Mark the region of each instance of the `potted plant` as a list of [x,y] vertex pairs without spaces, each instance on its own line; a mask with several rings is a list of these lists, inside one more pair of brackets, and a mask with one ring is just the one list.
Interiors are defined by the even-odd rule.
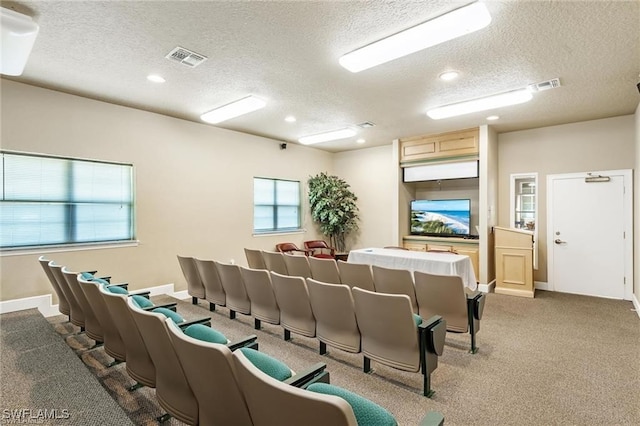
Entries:
[[310,177],[308,181],[309,191],[309,197],[312,219],[319,224],[321,233],[329,238],[330,244],[339,252],[344,252],[346,248],[345,238],[349,233],[358,229],[358,208],[356,204],[357,196],[349,189],[350,185],[337,176],[328,175],[325,171],[315,176]]

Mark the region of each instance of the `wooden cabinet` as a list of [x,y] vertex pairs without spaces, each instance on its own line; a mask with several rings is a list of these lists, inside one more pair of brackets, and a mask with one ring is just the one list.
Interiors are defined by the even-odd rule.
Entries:
[[533,268],[533,233],[528,231],[507,228],[495,227],[495,251],[496,273],[496,283],[495,292],[499,293],[534,298]]
[[415,251],[451,251],[461,255],[465,255],[469,257],[473,267],[477,281],[479,277],[479,240],[450,237],[434,237],[412,236],[407,236],[403,238],[403,247]]
[[445,159],[449,158],[477,156],[479,152],[479,132],[477,128],[468,130],[445,133],[434,135],[422,136],[400,139],[400,162],[403,163]]

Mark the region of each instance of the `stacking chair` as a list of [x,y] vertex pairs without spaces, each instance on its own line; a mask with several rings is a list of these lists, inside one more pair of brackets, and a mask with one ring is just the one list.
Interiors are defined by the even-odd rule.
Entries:
[[254,269],[267,269],[265,262],[262,255],[262,251],[255,249],[251,249],[245,248],[244,250],[248,265],[249,268]]
[[78,272],[69,271],[66,267],[63,267],[61,271],[70,289],[83,312],[85,333],[88,337],[96,341],[96,343],[100,343],[104,342],[104,332],[101,324],[98,320],[94,312],[78,282]]
[[371,291],[375,291],[375,287],[370,264],[349,263],[338,259],[337,264],[342,284],[346,284],[350,287],[357,287]]
[[63,315],[70,316],[70,307],[66,297],[53,273],[49,267],[50,261],[45,258],[44,256],[40,256],[38,260],[41,265],[55,292],[57,296],[58,300],[58,309]]
[[280,322],[284,330],[284,340],[290,340],[292,331],[307,337],[315,337],[316,333],[316,322],[312,311],[305,279],[301,277],[287,276],[279,274],[274,272],[270,272],[273,287],[276,300],[280,309]]
[[286,265],[284,261],[284,255],[280,252],[262,251],[263,258],[265,262],[266,269],[270,271],[278,273],[283,275],[287,275],[288,273]]
[[283,255],[284,260],[287,270],[288,275],[306,278],[311,277],[311,272],[307,256],[293,255],[285,253]]
[[311,275],[315,280],[327,283],[341,284],[341,279],[336,261],[332,258],[321,258],[310,256],[308,260],[311,272]]
[[349,352],[356,353],[360,352],[360,333],[356,319],[353,300],[350,289],[347,285],[323,283],[317,280],[310,278],[306,280],[311,305],[316,322],[316,333],[320,343],[320,354],[325,354],[327,345]]
[[386,268],[374,265],[373,264],[372,269],[376,292],[391,294],[406,294],[410,299],[412,307],[414,313],[418,313],[418,306],[416,298],[415,288],[412,274],[409,270]]
[[273,289],[269,272],[264,269],[251,269],[240,266],[240,270],[246,291],[249,297],[251,314],[254,318],[255,329],[261,329],[261,321],[276,325],[280,323],[280,310],[277,303]]
[[72,324],[79,327],[84,331],[85,323],[85,317],[81,306],[68,284],[66,278],[62,272],[63,266],[57,265],[51,260],[48,265],[67,301],[70,309],[70,320]]
[[434,316],[424,321],[412,312],[411,303],[408,296],[404,295],[376,293],[354,287],[352,291],[357,322],[361,335],[361,347],[364,358],[364,371],[368,373],[371,369],[370,360],[375,361],[397,369],[415,372],[421,371],[423,378],[423,394],[428,397],[432,396],[430,375],[437,368],[438,358],[443,353],[446,330],[446,322],[439,316]]
[[286,242],[288,243],[280,243],[276,245],[276,250],[283,253],[290,253],[288,254],[300,253],[304,255],[309,255],[310,251],[305,249],[301,249],[297,247],[294,243]]
[[331,247],[323,240],[312,240],[310,241],[305,241],[304,244],[305,249],[309,251],[311,256],[319,258],[324,258],[335,259],[335,248]]
[[177,257],[182,271],[187,283],[188,293],[192,298],[192,304],[198,304],[198,298],[205,299],[206,297],[206,292],[196,266],[195,261],[192,257],[185,257],[178,255]]
[[471,337],[471,344],[470,353],[477,354],[476,334],[479,330],[486,297],[482,292],[466,293],[462,280],[459,276],[451,276],[435,275],[417,271],[414,273],[416,293],[419,309],[419,315],[425,318],[434,315],[441,315],[447,321],[447,331],[459,333],[469,332]]
[[229,310],[229,317],[234,320],[237,312],[247,315],[251,315],[251,304],[246,291],[240,271],[239,266],[234,264],[225,264],[214,261],[223,288],[226,296],[226,305]]
[[210,311],[214,311],[216,305],[222,306],[226,306],[226,296],[217,269],[213,260],[205,260],[195,259],[195,263],[200,277],[205,288],[205,298],[209,303],[209,307]]

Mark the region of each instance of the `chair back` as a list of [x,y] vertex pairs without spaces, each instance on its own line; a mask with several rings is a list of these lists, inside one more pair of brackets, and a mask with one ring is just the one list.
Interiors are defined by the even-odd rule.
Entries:
[[370,291],[375,291],[374,282],[370,264],[362,264],[346,262],[338,259],[337,264],[342,284],[348,285],[350,287],[358,287]]
[[84,314],[84,326],[86,335],[97,342],[104,342],[104,335],[102,327],[79,284],[77,279],[78,273],[70,271],[65,267],[63,267],[62,272],[70,288],[79,304]]
[[141,335],[130,311],[127,305],[127,295],[115,294],[108,291],[104,286],[100,286],[99,291],[124,342],[126,354],[126,368],[127,374],[137,382],[149,387],[156,388],[156,370]]
[[147,348],[150,356],[156,368],[156,396],[160,405],[173,417],[185,423],[193,425],[198,424],[198,403],[188,383],[181,364],[169,336],[165,321],[166,317],[160,313],[148,312],[138,308],[130,297],[127,304]]
[[266,269],[270,271],[285,275],[289,274],[288,273],[283,254],[280,252],[262,251],[263,258],[265,262]]
[[251,269],[240,266],[240,270],[251,305],[251,315],[257,319],[272,324],[280,324],[280,310],[277,303],[273,289],[269,272],[265,269]]
[[311,272],[309,264],[308,257],[301,255],[296,255],[284,253],[283,256],[284,260],[287,270],[288,275],[306,278],[311,277]]
[[188,294],[192,297],[206,299],[206,290],[197,269],[194,258],[177,255],[178,261],[186,281]]
[[332,258],[321,258],[310,256],[308,260],[311,272],[311,275],[315,280],[327,283],[341,284],[341,279],[336,261]]
[[206,260],[194,259],[199,275],[205,288],[205,299],[209,302],[221,306],[226,306],[226,295],[223,287],[215,264],[213,260]]
[[245,248],[244,250],[247,261],[248,267],[252,269],[267,269],[261,251],[256,249],[251,249]]
[[84,313],[80,304],[71,290],[62,271],[63,266],[57,265],[52,261],[48,265],[58,284],[69,304],[70,312],[70,320],[73,325],[80,327],[84,327],[85,321]]
[[309,300],[309,296],[305,280],[303,277],[286,276],[274,272],[270,272],[274,292],[280,311],[280,320],[282,327],[286,330],[292,331],[307,337],[315,337],[316,333],[316,323]]
[[327,345],[349,352],[356,353],[360,352],[360,333],[356,319],[353,300],[350,288],[346,285],[325,283],[310,278],[306,280],[309,293],[309,297],[316,323],[316,333],[319,340]]
[[234,351],[233,356],[237,377],[255,426],[290,425],[321,426],[356,426],[357,424],[353,410],[346,400],[336,396],[317,393],[313,392],[280,382],[261,371],[252,364],[241,351]]
[[49,267],[49,262],[44,256],[40,256],[38,260],[45,273],[55,292],[58,299],[58,309],[63,315],[70,316],[70,307],[65,295],[59,285],[55,277]]
[[447,329],[454,332],[467,332],[469,325],[467,306],[467,299],[465,293],[464,286],[461,277],[453,275],[449,276],[431,274],[417,271],[414,273],[415,279],[416,296],[419,308],[419,315],[423,318],[428,318],[434,315],[439,315],[443,317],[447,324]]
[[311,240],[309,241],[305,241],[304,244],[305,249],[308,250],[311,256],[322,258],[328,258],[333,259],[335,255],[335,248],[331,247],[323,240]]
[[240,271],[239,266],[234,264],[225,264],[214,260],[222,286],[226,295],[226,305],[230,310],[247,315],[251,313],[251,308],[250,301],[248,297]]
[[190,387],[198,403],[199,414],[198,412],[199,423],[203,425],[251,425],[252,421],[241,390],[236,379],[235,369],[232,352],[226,345],[211,343],[195,339],[187,335],[175,324],[170,319],[166,319],[165,324],[168,330],[170,339],[177,354]]
[[373,264],[372,269],[376,292],[391,294],[406,294],[410,299],[412,307],[414,313],[418,313],[418,307],[412,273],[409,270],[386,268],[374,265]]
[[78,274],[77,281],[92,309],[92,310],[102,327],[104,340],[104,349],[107,354],[118,361],[126,361],[126,351],[124,342],[117,328],[102,296],[99,289],[101,284],[83,279],[80,273]]
[[388,294],[372,292],[355,287],[352,290],[357,321],[361,336],[362,353],[373,360],[401,370],[417,372],[420,368],[420,348],[418,328],[414,319],[409,297],[403,294]]
[[287,243],[282,243],[276,244],[276,250],[280,252],[285,253],[299,252],[304,254],[308,254],[307,250],[301,249],[297,247],[294,243],[286,242]]

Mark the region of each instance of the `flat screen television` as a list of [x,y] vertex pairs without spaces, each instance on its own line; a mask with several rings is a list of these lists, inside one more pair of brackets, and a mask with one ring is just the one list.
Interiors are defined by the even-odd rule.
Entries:
[[411,227],[410,231],[411,235],[454,237],[458,236],[462,237],[470,235],[470,217],[471,215],[469,199],[444,199],[440,200],[413,200],[410,207],[411,213]]

